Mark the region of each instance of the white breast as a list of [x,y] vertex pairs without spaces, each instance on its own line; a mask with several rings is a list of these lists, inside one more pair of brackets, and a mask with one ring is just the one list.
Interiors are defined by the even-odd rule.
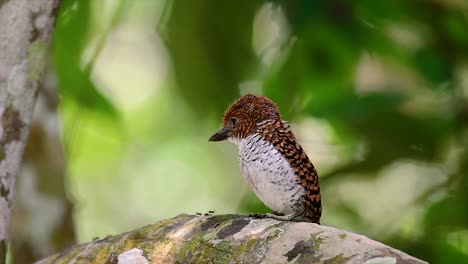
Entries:
[[258,198],[270,208],[278,212],[286,214],[291,213],[304,193],[304,189],[300,184],[297,177],[287,161],[274,147],[272,143],[264,140],[260,135],[255,134],[241,140],[229,140],[239,146],[239,157],[241,172],[246,181],[256,194]]

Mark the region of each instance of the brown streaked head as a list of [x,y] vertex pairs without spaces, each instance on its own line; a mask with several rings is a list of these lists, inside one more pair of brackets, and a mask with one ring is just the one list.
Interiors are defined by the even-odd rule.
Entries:
[[209,141],[220,141],[228,139],[241,139],[245,138],[255,131],[259,123],[266,120],[280,120],[281,118],[277,105],[273,101],[266,97],[250,94],[246,94],[233,104],[224,114],[222,120],[222,128],[216,133],[210,137]]

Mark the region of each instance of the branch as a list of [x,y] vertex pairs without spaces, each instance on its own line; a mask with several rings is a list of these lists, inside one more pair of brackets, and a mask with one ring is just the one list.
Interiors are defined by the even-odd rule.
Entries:
[[174,218],[160,221],[133,231],[93,241],[88,243],[77,245],[63,252],[37,262],[35,264],[62,263],[117,263],[121,264],[136,263],[283,263],[289,262],[300,263],[407,263],[413,264],[426,263],[397,250],[361,235],[325,226],[310,223],[277,221],[272,219],[256,219],[238,215],[193,216],[189,215],[180,215]]

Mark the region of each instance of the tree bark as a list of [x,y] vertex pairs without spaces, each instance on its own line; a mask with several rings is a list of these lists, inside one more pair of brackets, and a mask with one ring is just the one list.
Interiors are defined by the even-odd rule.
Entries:
[[9,252],[11,256],[11,264],[31,263],[76,244],[73,216],[73,204],[69,197],[67,190],[67,164],[61,141],[60,133],[59,116],[57,111],[59,99],[54,75],[49,66],[39,88],[38,95],[29,134],[28,142],[25,148],[21,168],[16,180],[15,205],[12,214]]
[[9,239],[11,212],[15,187],[15,179],[18,172],[28,135],[38,87],[44,68],[48,44],[54,24],[54,10],[58,5],[58,0],[0,0],[0,263],[4,263]]
[[200,216],[180,215],[172,219],[163,220],[127,233],[112,236],[75,246],[61,253],[49,257],[35,264],[62,263],[117,263],[121,264],[138,263],[287,263],[393,263],[426,263],[397,250],[361,235],[325,226],[310,223],[279,221],[271,219],[256,219],[245,216],[233,215],[218,215]]

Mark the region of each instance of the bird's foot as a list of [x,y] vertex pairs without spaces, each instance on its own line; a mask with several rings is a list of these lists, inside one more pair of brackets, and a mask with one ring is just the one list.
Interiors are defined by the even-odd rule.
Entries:
[[[269,213],[269,214],[265,215],[269,218],[270,218],[283,221],[287,221],[291,220],[294,216],[293,214],[285,215],[277,215]],[[293,217],[290,216],[292,215]]]
[[262,219],[267,218],[267,215],[265,214],[252,213],[248,215],[250,216],[248,217]]
[[286,215],[282,214],[274,214],[277,212],[266,214],[266,217],[282,221],[294,221],[295,218],[303,214],[302,213],[301,211],[297,211],[299,212],[294,212]]
[[253,213],[249,214],[249,217],[262,219],[269,218],[281,217],[285,215],[278,212],[275,211],[275,212],[263,214]]
[[278,216],[284,216],[284,214],[282,213],[280,213],[276,211],[272,212],[271,214]]

